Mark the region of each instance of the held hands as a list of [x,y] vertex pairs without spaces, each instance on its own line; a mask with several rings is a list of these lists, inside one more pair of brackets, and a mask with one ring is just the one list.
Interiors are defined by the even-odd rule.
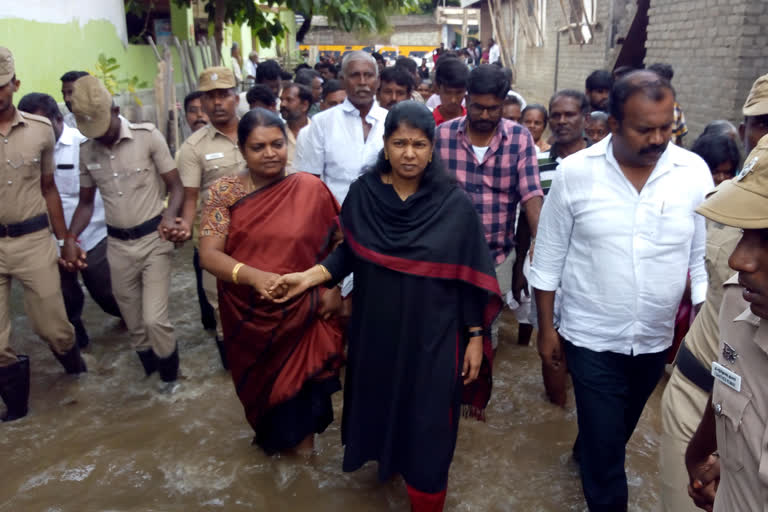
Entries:
[[253,287],[259,294],[261,299],[275,301],[275,295],[269,292],[281,276],[274,273],[262,271],[252,267],[243,266],[238,273],[239,277],[239,283]]
[[164,216],[161,222],[158,226],[158,233],[162,239],[178,243],[183,242],[191,238],[191,230],[189,225],[181,217],[169,218]]
[[295,297],[310,288],[321,284],[329,279],[323,267],[317,265],[304,272],[286,274],[282,276],[272,285],[268,291],[270,296],[274,302],[279,303],[285,302]]
[[77,243],[75,239],[68,235],[64,240],[64,244],[60,251],[59,264],[68,271],[73,272],[86,268],[88,266],[86,262],[87,253]]
[[693,500],[696,506],[710,512],[712,511],[716,493],[720,479],[720,463],[718,455],[712,454],[707,457],[706,461],[698,463],[694,463],[688,462],[688,470],[690,481],[688,488],[688,494]]

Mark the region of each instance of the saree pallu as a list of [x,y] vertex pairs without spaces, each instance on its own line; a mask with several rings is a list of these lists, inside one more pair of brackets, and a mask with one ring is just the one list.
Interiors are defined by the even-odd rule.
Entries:
[[[327,381],[338,378],[338,371],[343,359],[342,329],[336,320],[325,321],[317,316],[320,295],[328,290],[315,288],[284,304],[276,304],[261,298],[256,290],[244,285],[219,281],[219,298],[225,346],[236,391],[243,405],[247,419],[258,435],[265,417],[278,406],[300,396],[303,403],[312,402],[306,399],[307,387],[326,389],[328,396],[339,387],[328,389]],[[339,206],[326,186],[316,177],[302,172],[287,177],[277,183],[245,196],[230,207],[230,223],[225,252],[237,260],[260,270],[280,274],[302,271],[314,265],[329,253],[333,233],[336,229]]]

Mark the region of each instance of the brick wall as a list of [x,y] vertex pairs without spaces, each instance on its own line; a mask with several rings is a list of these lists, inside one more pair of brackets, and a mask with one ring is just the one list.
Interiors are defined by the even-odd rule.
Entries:
[[676,72],[673,81],[679,100],[685,112],[690,132],[685,144],[690,144],[708,122],[717,119],[727,119],[737,124],[741,119],[741,108],[753,81],[762,74],[768,73],[768,2],[761,0],[651,0],[648,31],[646,65],[659,61],[671,64]]
[[[515,90],[524,96],[529,103],[540,103],[547,105],[550,97],[555,91],[555,72],[557,68],[557,89],[569,89],[583,90],[586,77],[593,69],[605,69],[610,9],[599,9],[597,19],[600,25],[595,31],[593,39],[590,43],[582,45],[570,43],[567,31],[560,34],[560,49],[558,58],[557,50],[558,28],[566,25],[560,2],[556,0],[547,0],[546,17],[544,31],[544,46],[536,48],[529,46],[521,27],[518,31],[517,44]],[[510,5],[506,2],[505,9]]]

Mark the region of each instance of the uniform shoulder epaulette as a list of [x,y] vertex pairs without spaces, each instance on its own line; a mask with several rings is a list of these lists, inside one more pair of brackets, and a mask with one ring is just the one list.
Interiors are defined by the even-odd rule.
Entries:
[[194,145],[201,141],[205,137],[207,133],[206,126],[192,133],[188,138],[184,140],[183,144],[188,144]]
[[129,127],[132,129],[139,130],[144,130],[151,131],[155,129],[155,125],[151,123],[147,122],[143,123],[129,123]]
[[19,110],[19,112],[21,116],[28,120],[37,121],[49,125],[47,126],[52,126],[50,120],[46,117],[28,113],[23,111]]

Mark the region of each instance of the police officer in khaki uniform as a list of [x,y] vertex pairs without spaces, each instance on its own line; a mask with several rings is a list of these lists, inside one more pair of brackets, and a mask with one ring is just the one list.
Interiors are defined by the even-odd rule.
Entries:
[[[714,383],[711,373],[711,362],[717,360],[719,339],[718,316],[724,291],[723,283],[734,274],[728,265],[729,257],[741,237],[739,229],[708,220],[706,260],[708,275],[708,289],[706,299],[678,352],[673,372],[664,392],[661,405],[662,431],[659,455],[660,469],[660,509],[664,512],[693,512],[697,509],[686,491],[689,479],[684,462],[684,455],[689,442],[699,424]],[[756,80],[742,109],[747,120],[741,129],[747,154],[762,136],[768,134],[768,124],[752,123],[752,117],[768,115],[768,75]],[[744,126],[753,126],[749,133],[744,131]]]
[[[237,144],[237,130],[239,119],[236,114],[239,99],[236,87],[237,83],[232,71],[225,67],[212,67],[204,70],[200,77],[198,90],[204,93],[202,100],[203,109],[208,116],[210,123],[192,134],[181,147],[178,158],[179,170],[184,187],[184,200],[183,219],[189,225],[199,226],[200,207],[207,199],[210,186],[220,177],[237,175],[245,165]],[[228,368],[222,342],[223,334],[219,313],[217,285],[216,277],[203,269],[203,287],[208,301],[213,307],[217,321],[216,342],[221,356],[223,367]]]
[[[157,370],[164,382],[176,381],[179,363],[178,351],[168,315],[168,308],[173,242],[187,238],[189,229],[177,215],[183,201],[183,189],[174,160],[161,133],[151,124],[133,124],[119,117],[119,108],[113,105],[112,97],[99,80],[91,76],[85,76],[75,81],[72,99],[72,106],[79,130],[89,138],[80,147],[80,198],[69,229],[72,236],[67,238],[62,255],[70,266],[78,262],[78,249],[74,241],[87,225],[91,217],[96,186],[104,201],[108,238],[107,257],[109,262],[113,292],[147,376]],[[163,209],[167,189],[169,193],[168,207]]]
[[9,344],[11,326],[9,315],[11,278],[17,278],[23,285],[25,309],[35,332],[47,342],[67,373],[76,374],[87,370],[75,341],[74,330],[67,318],[58,275],[56,241],[50,236],[49,219],[57,239],[62,240],[66,237],[66,228],[59,195],[55,184],[53,158],[54,136],[51,124],[46,118],[21,112],[13,106],[13,96],[20,84],[16,77],[13,56],[7,48],[0,47],[0,395],[6,406],[6,411],[0,418],[4,422],[24,417],[28,411],[30,369],[28,356],[15,354]]
[[740,174],[732,180],[722,183],[711,197],[696,210],[711,220],[742,229],[743,235],[729,259],[729,266],[739,273],[727,281],[719,317],[720,337],[716,361],[711,362],[711,372],[715,379],[712,395],[700,424],[689,445],[685,460],[690,476],[689,492],[697,505],[708,510],[735,512],[768,512],[768,155],[768,136],[764,136],[747,158]]

